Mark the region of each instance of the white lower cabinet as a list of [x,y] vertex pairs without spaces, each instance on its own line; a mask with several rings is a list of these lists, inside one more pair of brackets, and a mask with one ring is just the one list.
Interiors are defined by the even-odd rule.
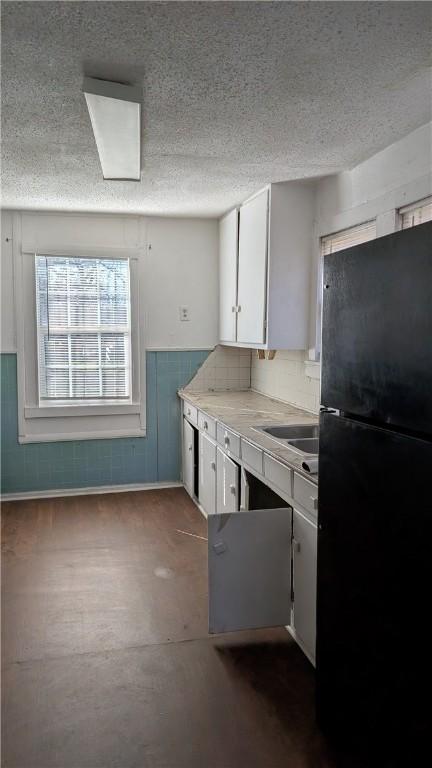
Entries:
[[184,485],[188,493],[194,498],[195,457],[195,431],[193,427],[186,419],[183,419],[183,479]]
[[[258,479],[242,469],[242,499],[241,510],[219,512],[219,503],[217,514],[208,517],[209,632],[218,633],[263,627],[282,626],[290,624],[291,606],[291,554],[292,508]],[[236,476],[231,466],[225,474],[226,481]]]
[[202,507],[207,515],[213,515],[216,511],[216,445],[205,433],[199,432],[199,500]]
[[[247,441],[243,441],[240,460],[240,439],[221,425],[198,415],[199,430],[185,418],[183,422],[183,478],[186,489],[193,498],[197,497],[208,521],[209,632],[216,633],[276,626],[291,626],[295,637],[312,662],[315,658],[317,550],[317,527],[314,522],[317,486],[298,474],[293,477],[292,470]],[[304,505],[304,514],[292,506],[297,498]],[[217,436],[218,445],[210,435]]]
[[316,595],[317,573],[317,526],[294,508],[293,513],[293,581],[294,603],[294,627],[296,636],[313,661],[315,658],[316,626]]
[[218,633],[262,627],[283,626],[289,624],[291,611],[291,508],[249,510],[245,512],[215,514],[208,517],[209,625],[209,633]]

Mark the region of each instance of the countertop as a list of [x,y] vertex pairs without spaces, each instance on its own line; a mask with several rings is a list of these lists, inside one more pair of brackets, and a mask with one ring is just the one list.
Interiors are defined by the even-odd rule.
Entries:
[[192,392],[185,390],[178,390],[179,397],[187,401],[234,432],[263,449],[279,460],[316,484],[318,483],[318,475],[305,472],[301,466],[304,456],[287,447],[282,445],[264,433],[252,429],[257,426],[295,424],[309,424],[318,422],[318,416],[299,409],[292,405],[278,401],[250,390],[242,391],[214,391]]

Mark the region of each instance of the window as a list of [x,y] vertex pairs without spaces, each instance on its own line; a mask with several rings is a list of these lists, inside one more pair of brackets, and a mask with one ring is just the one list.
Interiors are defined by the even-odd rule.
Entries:
[[141,437],[146,435],[146,359],[145,336],[146,302],[146,229],[144,220],[131,216],[112,216],[91,214],[13,213],[13,236],[15,313],[17,356],[18,442],[26,443]]
[[354,227],[349,228],[321,238],[321,255],[323,256],[375,239],[376,235],[376,222],[373,220]]
[[316,330],[317,346],[315,351],[316,359],[320,359],[320,347],[322,316],[323,273],[324,260],[324,256],[334,253],[371,240],[376,238],[376,221],[372,220],[356,226],[348,228],[320,238],[320,253],[318,283],[318,302],[316,320]]
[[123,402],[131,402],[131,315],[129,259],[78,258],[36,255],[35,264],[38,355],[38,373],[39,405],[54,405]]
[[429,197],[403,208],[399,209],[400,223],[401,229],[406,229],[432,220],[432,197]]

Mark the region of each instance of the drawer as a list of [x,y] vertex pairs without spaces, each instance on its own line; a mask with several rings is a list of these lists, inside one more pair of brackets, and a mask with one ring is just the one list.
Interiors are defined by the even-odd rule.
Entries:
[[185,417],[193,424],[197,425],[198,421],[198,413],[197,409],[192,405],[186,401],[184,401],[183,408],[183,412]]
[[315,517],[317,516],[318,504],[318,487],[303,477],[294,472],[293,494],[294,500],[300,504]]
[[263,471],[263,451],[249,442],[242,440],[241,443],[241,452],[242,460],[252,468],[262,475]]
[[267,454],[264,454],[264,476],[278,488],[290,497],[292,497],[292,477],[293,473],[291,469]]
[[198,425],[199,429],[208,434],[212,438],[216,439],[216,421],[212,418],[208,416],[199,410],[198,415]]
[[217,440],[225,449],[227,451],[239,458],[240,458],[240,437],[225,427],[221,424],[217,424]]

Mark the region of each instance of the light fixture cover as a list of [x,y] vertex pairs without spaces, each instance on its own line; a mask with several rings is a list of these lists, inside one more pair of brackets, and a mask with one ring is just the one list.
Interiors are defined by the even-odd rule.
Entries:
[[109,180],[140,180],[141,162],[141,112],[142,90],[137,87],[98,79],[85,77],[83,83],[83,91],[85,96],[102,168],[103,178]]

